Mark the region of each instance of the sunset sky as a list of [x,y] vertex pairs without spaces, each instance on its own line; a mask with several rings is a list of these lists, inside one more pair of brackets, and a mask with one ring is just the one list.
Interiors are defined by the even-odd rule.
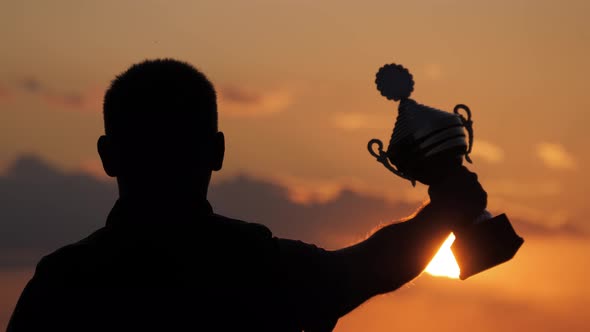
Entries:
[[[526,241],[514,260],[465,281],[423,276],[396,292],[372,300],[339,321],[336,331],[498,331],[590,331],[590,231],[588,126],[590,103],[587,90],[590,73],[590,1],[501,0],[493,1],[448,0],[412,1],[162,1],[0,1],[0,187],[0,211],[18,203],[35,210],[26,197],[60,196],[52,191],[71,194],[68,188],[47,186],[43,192],[30,177],[50,176],[64,180],[88,173],[88,197],[116,197],[112,181],[103,174],[96,151],[96,139],[102,132],[101,98],[111,79],[130,65],[147,58],[172,57],[192,63],[210,78],[219,93],[220,129],[226,133],[227,151],[225,168],[214,176],[213,188],[220,192],[280,193],[277,204],[318,222],[305,221],[305,231],[273,220],[287,213],[276,206],[269,211],[251,210],[217,193],[216,200],[222,212],[267,223],[277,235],[310,241],[329,248],[338,248],[358,240],[382,221],[404,217],[428,197],[422,184],[416,187],[386,171],[367,153],[366,143],[374,137],[388,142],[397,111],[397,103],[384,99],[375,88],[374,75],[383,64],[396,62],[410,69],[416,83],[412,98],[421,103],[451,112],[456,103],[468,104],[473,113],[475,138],[472,169],[488,192],[490,212],[507,214]],[[4,328],[15,302],[39,257],[101,226],[112,201],[97,208],[96,224],[86,223],[73,233],[60,233],[40,247],[28,240],[38,224],[16,225],[14,213],[0,212],[0,233],[15,236],[0,247],[0,328]],[[349,201],[358,202],[358,219],[339,224]],[[42,229],[52,229],[51,220],[37,220]],[[21,202],[6,187],[22,189]],[[320,223],[327,218],[332,229]]]

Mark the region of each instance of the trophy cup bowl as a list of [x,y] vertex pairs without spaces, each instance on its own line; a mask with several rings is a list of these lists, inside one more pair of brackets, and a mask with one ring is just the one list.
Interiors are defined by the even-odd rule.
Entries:
[[[466,105],[458,104],[451,113],[420,104],[409,98],[414,87],[413,77],[406,68],[396,64],[389,64],[381,67],[376,76],[377,88],[385,98],[399,101],[398,114],[387,150],[383,151],[383,143],[377,139],[369,141],[368,150],[377,160],[393,173],[409,181],[415,186],[416,180],[428,185],[442,180],[451,172],[461,166],[464,158],[471,164],[470,154],[473,143],[473,130],[470,110]],[[456,239],[451,248],[460,267],[460,279],[464,280],[473,275],[509,260],[514,256],[524,241],[514,230],[505,214],[493,217],[485,210],[472,224],[455,231]],[[466,112],[466,118],[460,111]],[[376,144],[377,150],[373,150]]]

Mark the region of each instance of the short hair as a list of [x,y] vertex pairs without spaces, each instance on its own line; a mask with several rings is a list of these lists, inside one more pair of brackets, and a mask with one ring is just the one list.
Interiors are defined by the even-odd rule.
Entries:
[[214,87],[204,74],[188,63],[172,59],[162,59],[148,60],[135,64],[114,79],[104,97],[103,110],[105,131],[107,135],[125,138],[130,137],[144,130],[169,132],[189,128],[199,134],[215,133],[218,129],[218,120],[216,94]]

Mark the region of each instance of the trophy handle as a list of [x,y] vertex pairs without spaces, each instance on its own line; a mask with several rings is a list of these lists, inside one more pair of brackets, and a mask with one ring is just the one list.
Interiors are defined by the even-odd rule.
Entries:
[[[395,174],[401,177],[410,181],[415,188],[416,180],[408,177],[403,173],[395,168],[389,161],[386,153],[383,149],[383,143],[378,139],[373,139],[368,142],[367,147],[371,155],[376,158],[379,163],[383,164],[385,168],[386,168]],[[377,153],[372,147],[376,144],[378,148]]]
[[[459,116],[462,122],[468,133],[468,147],[465,153],[465,158],[469,163],[473,163],[469,155],[471,153],[473,144],[473,137],[474,135],[472,126],[473,122],[471,118],[471,113],[470,108],[463,104],[459,104],[454,107],[453,112]],[[464,110],[467,114],[467,118],[460,114],[458,110]]]

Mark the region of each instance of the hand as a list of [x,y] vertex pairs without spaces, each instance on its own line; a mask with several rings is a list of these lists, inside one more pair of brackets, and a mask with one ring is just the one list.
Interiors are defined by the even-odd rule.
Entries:
[[440,181],[431,184],[428,190],[432,206],[448,214],[452,227],[459,227],[471,224],[485,209],[487,205],[487,194],[477,179],[477,175],[469,171],[466,167],[462,166],[452,171]]

